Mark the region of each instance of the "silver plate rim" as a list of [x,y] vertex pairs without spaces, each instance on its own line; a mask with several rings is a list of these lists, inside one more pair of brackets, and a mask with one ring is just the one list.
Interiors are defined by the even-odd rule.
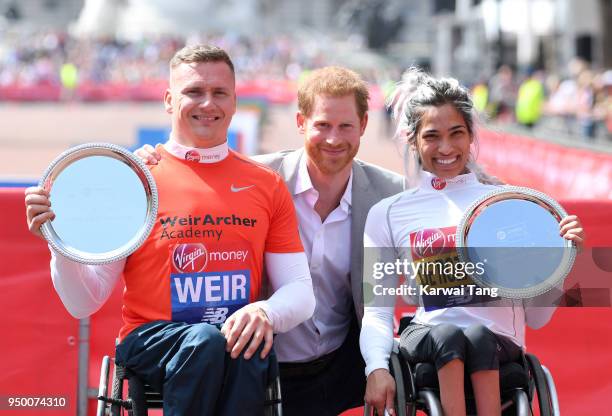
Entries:
[[[558,221],[568,215],[563,207],[554,199],[542,192],[531,188],[506,185],[485,194],[472,203],[465,211],[457,227],[455,236],[457,253],[460,262],[466,263],[470,261],[467,252],[466,237],[469,232],[469,227],[480,210],[489,205],[502,200],[515,199],[510,197],[520,195],[533,202],[536,202],[549,210]],[[508,288],[492,285],[480,279],[475,275],[470,276],[476,284],[482,287],[496,288],[500,297],[515,299],[528,299],[544,294],[564,280],[572,269],[576,256],[576,248],[573,242],[565,239],[565,244],[562,261],[551,277],[539,284],[528,288]]]
[[115,262],[127,257],[140,247],[152,231],[157,216],[158,206],[158,194],[155,180],[146,165],[129,151],[121,146],[110,143],[100,142],[92,142],[73,147],[65,151],[53,160],[41,177],[38,186],[47,190],[52,189],[52,182],[70,163],[89,156],[110,156],[127,164],[139,177],[145,189],[145,194],[147,198],[147,208],[146,221],[137,234],[124,245],[116,249],[101,253],[91,253],[79,250],[65,243],[57,234],[54,229],[51,221],[46,221],[41,227],[41,233],[53,250],[65,257],[82,264],[100,265]]

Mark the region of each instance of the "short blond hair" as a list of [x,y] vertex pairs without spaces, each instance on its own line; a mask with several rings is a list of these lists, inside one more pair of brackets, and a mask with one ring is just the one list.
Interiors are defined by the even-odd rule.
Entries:
[[354,94],[358,115],[361,120],[368,110],[369,91],[366,83],[359,74],[346,68],[333,66],[318,69],[313,71],[298,88],[298,109],[305,117],[309,117],[312,113],[314,105],[315,97],[319,95],[335,97],[341,97]]
[[184,47],[176,52],[170,61],[170,67],[171,69],[175,68],[181,64],[217,62],[225,62],[231,70],[233,75],[235,74],[234,65],[226,51],[219,47],[213,45],[197,44],[195,45],[189,45]]

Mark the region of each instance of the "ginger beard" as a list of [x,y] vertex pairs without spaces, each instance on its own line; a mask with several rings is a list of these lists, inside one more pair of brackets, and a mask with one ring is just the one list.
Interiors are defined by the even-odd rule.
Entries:
[[320,172],[327,175],[335,174],[343,170],[347,165],[351,164],[359,149],[359,141],[356,146],[346,142],[338,146],[331,146],[325,143],[314,143],[307,141],[305,145],[306,152],[309,158],[315,165]]
[[320,95],[315,97],[313,108],[310,116],[298,115],[298,125],[301,133],[305,135],[305,150],[309,159],[319,172],[325,175],[334,175],[348,168],[351,164],[359,149],[359,144],[367,123],[367,113],[360,119],[356,106],[355,97],[350,95],[335,97]]

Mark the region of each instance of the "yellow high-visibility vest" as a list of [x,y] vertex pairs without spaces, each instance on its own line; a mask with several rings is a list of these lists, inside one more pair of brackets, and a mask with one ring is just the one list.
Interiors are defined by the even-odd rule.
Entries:
[[516,120],[522,124],[532,124],[538,121],[541,116],[544,99],[544,88],[541,81],[531,78],[523,82],[519,89],[516,104]]
[[479,112],[485,112],[487,108],[488,100],[488,96],[489,92],[486,84],[478,84],[473,87],[472,94],[473,102],[475,109]]
[[60,79],[63,87],[67,89],[75,89],[78,83],[78,70],[75,64],[70,63],[66,63],[61,66],[60,71]]

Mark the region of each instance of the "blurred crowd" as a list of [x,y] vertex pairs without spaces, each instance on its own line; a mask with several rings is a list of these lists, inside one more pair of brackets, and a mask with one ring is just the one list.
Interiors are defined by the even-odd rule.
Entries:
[[547,73],[543,71],[529,71],[524,74],[517,74],[510,66],[502,65],[491,78],[474,86],[472,90],[476,106],[491,121],[502,123],[514,122],[531,129],[542,128],[568,136],[578,136],[587,141],[592,141],[598,138],[612,139],[612,69],[593,70],[584,60],[576,58],[569,65],[565,77],[555,73]]
[[125,83],[134,84],[149,80],[167,79],[169,60],[175,51],[186,43],[204,42],[219,45],[233,57],[237,75],[244,79],[260,78],[279,79],[295,79],[300,76],[302,69],[325,65],[325,58],[317,42],[297,42],[287,36],[264,37],[255,35],[247,37],[226,34],[221,36],[209,35],[195,35],[187,39],[165,36],[133,42],[126,42],[110,38],[88,39],[77,39],[65,33],[55,32],[43,32],[29,33],[21,32],[4,32],[0,34],[0,86],[13,85],[24,85],[63,84],[69,87],[76,83]]
[[[296,35],[279,35],[272,37],[253,35],[246,37],[227,33],[222,35],[196,34],[186,39],[176,37],[162,36],[133,42],[121,41],[114,38],[79,39],[62,32],[47,32],[1,31],[0,36],[0,88],[8,86],[28,87],[50,85],[61,86],[65,92],[83,85],[113,84],[120,85],[137,85],[151,81],[165,81],[168,75],[168,62],[175,51],[186,43],[212,43],[224,48],[234,60],[238,80],[298,80],[307,70],[336,62],[331,42],[309,36],[298,39]],[[473,86],[472,92],[477,108],[487,115],[488,120],[501,123],[517,123],[528,128],[541,127],[570,136],[579,136],[589,141],[599,137],[612,138],[612,70],[592,70],[584,60],[574,59],[564,76],[535,70],[519,74],[507,65],[503,65],[490,77]],[[382,69],[370,63],[366,68],[355,68],[373,82],[378,84],[385,95],[394,89],[394,67]]]

